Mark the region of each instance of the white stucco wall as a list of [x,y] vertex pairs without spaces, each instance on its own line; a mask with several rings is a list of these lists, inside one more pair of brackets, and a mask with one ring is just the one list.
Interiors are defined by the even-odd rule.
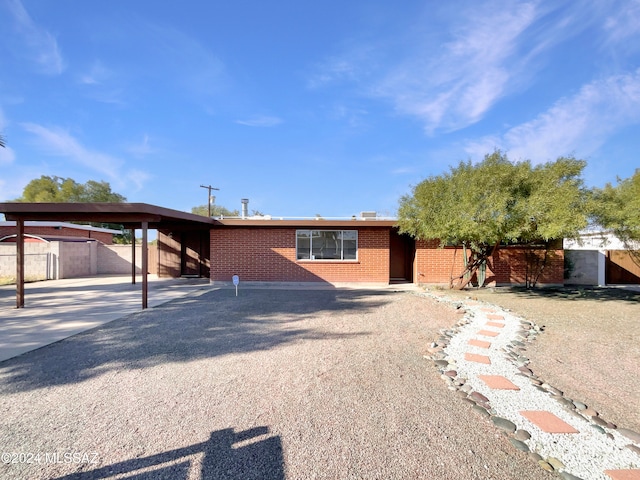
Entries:
[[[568,284],[591,285],[597,285],[602,286],[606,284],[606,256],[608,250],[627,250],[628,246],[615,236],[608,232],[583,232],[578,239],[564,239],[563,243],[563,247],[565,251],[565,258],[572,263],[572,269],[570,277],[564,281]],[[640,249],[640,245],[633,244],[629,246],[634,249]]]
[[[563,246],[565,250],[626,250],[627,246],[620,240],[611,233],[603,232],[589,232],[580,235],[579,239],[564,239]],[[633,244],[632,247],[636,247]]]

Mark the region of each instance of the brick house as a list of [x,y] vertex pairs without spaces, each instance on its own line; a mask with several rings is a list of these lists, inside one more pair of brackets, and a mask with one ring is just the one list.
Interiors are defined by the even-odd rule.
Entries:
[[[395,221],[382,219],[324,220],[276,220],[256,218],[217,220],[210,232],[210,278],[212,282],[229,282],[233,275],[238,275],[245,282],[318,282],[333,283],[350,282],[376,284],[403,282],[423,284],[448,284],[452,275],[458,274],[463,268],[462,249],[454,247],[439,248],[439,241],[417,241],[406,235],[399,234]],[[487,270],[486,285],[524,284],[534,265],[547,255],[547,263],[539,279],[539,284],[562,284],[564,272],[563,252],[561,242],[554,242],[549,250],[542,246],[506,246],[499,249],[490,260]]]
[[[423,241],[399,234],[395,220],[366,215],[345,220],[318,219],[292,220],[252,217],[213,219],[146,204],[0,204],[0,210],[12,219],[25,221],[25,234],[30,221],[37,220],[46,222],[65,219],[78,221],[119,223],[130,229],[142,229],[145,240],[147,228],[158,231],[158,251],[152,254],[143,241],[141,254],[141,269],[150,272],[149,256],[158,258],[158,277],[194,276],[208,278],[213,282],[230,282],[233,275],[238,275],[243,282],[301,282],[386,284],[400,282],[423,284],[448,284],[452,276],[463,270],[462,248],[450,247],[440,248],[438,241]],[[555,242],[550,250],[543,247],[503,246],[488,262],[486,284],[523,284],[536,261],[548,255],[548,263],[539,279],[538,284],[563,284],[564,258],[561,242]]]

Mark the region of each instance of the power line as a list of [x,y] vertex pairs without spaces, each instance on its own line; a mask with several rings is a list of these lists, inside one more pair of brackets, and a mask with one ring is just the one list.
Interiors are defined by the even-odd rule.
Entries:
[[219,190],[221,189],[213,187],[210,185],[204,186],[206,185],[200,185],[201,188],[204,188],[208,190],[208,217],[211,218],[211,204],[212,196],[211,194],[212,190],[220,191]]

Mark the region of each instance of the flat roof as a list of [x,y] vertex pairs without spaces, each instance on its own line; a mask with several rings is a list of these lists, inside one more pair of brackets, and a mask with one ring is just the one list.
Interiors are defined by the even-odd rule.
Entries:
[[[7,220],[23,222],[30,221],[78,221],[121,224],[124,228],[135,229],[142,229],[144,239],[148,229],[153,229],[177,231],[209,231],[214,224],[213,220],[207,217],[142,203],[0,203],[0,213],[4,213]],[[24,236],[21,242],[17,242],[16,283],[16,303],[18,309],[24,307]],[[147,308],[147,298],[148,294],[147,281],[148,268],[147,243],[143,241],[142,264],[142,309]],[[132,270],[132,283],[135,283],[135,270]]]
[[121,224],[127,228],[141,228],[142,222],[147,222],[150,229],[192,228],[197,229],[208,229],[214,225],[214,221],[208,217],[166,208],[144,203],[11,203],[0,203],[0,213],[4,213],[7,220],[14,221],[18,220],[29,221],[79,221]]
[[387,219],[383,220],[367,219],[333,219],[278,219],[246,218],[244,219],[238,218],[228,219],[218,219],[214,220],[214,225],[225,227],[274,228],[278,227],[283,229],[287,227],[291,228],[322,229],[339,227],[345,229],[367,227],[380,227],[389,228],[397,226],[396,220],[391,220]]
[[397,223],[395,219],[356,218],[348,219],[330,219],[320,218],[298,219],[287,219],[264,217],[232,218],[216,219],[144,203],[29,203],[9,202],[0,204],[0,213],[4,213],[8,221],[22,220],[27,221],[80,221],[122,224],[126,228],[141,228],[141,222],[147,222],[150,229],[199,229],[206,230],[214,227],[286,228],[305,228],[309,229],[378,227],[387,228],[395,227]]

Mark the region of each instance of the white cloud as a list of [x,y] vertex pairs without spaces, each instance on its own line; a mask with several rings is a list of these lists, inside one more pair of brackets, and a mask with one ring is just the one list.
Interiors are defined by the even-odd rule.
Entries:
[[22,45],[26,47],[25,54],[29,57],[31,61],[35,62],[41,72],[46,74],[57,75],[61,74],[65,68],[64,61],[56,40],[54,36],[45,29],[36,24],[32,19],[24,7],[20,0],[7,0],[7,6],[14,18],[16,29],[23,40]]
[[151,154],[155,152],[155,149],[151,145],[149,135],[145,134],[140,142],[128,145],[127,149],[130,153],[136,157],[144,157]]
[[604,29],[608,36],[607,41],[611,43],[629,42],[632,38],[640,36],[640,0],[630,0],[626,2],[617,2],[607,13],[604,23]]
[[389,101],[398,113],[420,119],[427,133],[458,130],[478,122],[500,101],[511,94],[529,88],[542,68],[551,61],[556,47],[590,29],[607,25],[610,37],[619,41],[617,47],[621,47],[622,41],[640,35],[640,0],[626,0],[619,9],[613,7],[614,2],[607,0],[581,8],[566,0],[531,0],[516,2],[509,0],[487,0],[480,2],[465,2],[428,8],[424,17],[408,20],[406,31],[400,38],[384,38],[384,33],[372,42],[353,45],[341,55],[335,55],[318,64],[308,80],[308,86],[316,89],[340,83],[352,83],[360,94]]
[[[408,20],[408,32],[400,38],[383,38],[373,42],[353,46],[344,54],[334,56],[318,64],[315,71],[308,80],[309,88],[327,87],[340,82],[350,82],[356,85],[358,93],[375,98],[388,100],[400,114],[416,117],[422,122],[427,133],[437,130],[451,131],[463,128],[480,120],[501,98],[522,87],[534,69],[531,64],[535,57],[576,29],[571,21],[571,29],[557,21],[547,21],[542,27],[537,23],[556,6],[542,6],[539,0],[516,2],[508,0],[491,0],[484,2],[467,2],[435,9],[430,6],[424,18]],[[417,23],[424,23],[427,27],[417,27]]]
[[484,137],[467,145],[466,151],[476,159],[496,148],[507,151],[512,159],[531,159],[535,164],[553,160],[560,156],[574,154],[583,158],[589,156],[604,144],[608,138],[620,129],[640,122],[640,68],[632,73],[613,76],[584,85],[574,96],[563,98],[546,111],[530,121],[509,129],[499,137]]
[[86,70],[77,75],[76,79],[77,83],[81,85],[82,91],[87,97],[99,102],[112,105],[124,106],[128,103],[125,100],[125,90],[122,84],[122,75],[109,68],[100,60],[96,60]]
[[135,187],[136,191],[139,191],[143,189],[144,185],[151,177],[151,175],[141,170],[136,169],[132,169],[127,172],[126,177]]
[[330,113],[331,117],[345,122],[350,128],[359,129],[366,127],[368,125],[367,120],[369,113],[366,109],[348,106],[343,104],[336,104],[331,108]]
[[78,79],[81,84],[88,85],[100,85],[102,84],[113,76],[113,74],[100,60],[96,60],[87,71],[81,74]]
[[22,127],[28,132],[35,135],[42,148],[49,154],[66,158],[76,163],[108,176],[111,180],[120,178],[120,170],[124,162],[120,159],[107,154],[91,150],[85,147],[76,139],[65,130],[58,128],[51,129],[34,123],[23,123]]
[[332,84],[345,81],[351,82],[360,80],[372,72],[373,64],[376,64],[375,57],[377,52],[369,45],[364,46],[355,46],[345,55],[331,57],[315,65],[313,73],[308,77],[307,82],[308,88],[315,89],[331,85]]
[[377,95],[391,99],[399,112],[415,116],[423,121],[426,131],[430,133],[437,129],[456,130],[477,122],[508,90],[508,84],[519,72],[521,65],[512,59],[518,52],[519,39],[530,25],[536,20],[537,11],[534,2],[494,2],[489,5],[458,14],[462,19],[451,33],[453,39],[440,45],[425,44],[422,51],[395,68],[374,90]]
[[257,115],[249,118],[248,119],[238,120],[237,119],[235,123],[242,125],[254,127],[273,127],[279,125],[284,121],[281,118],[272,116],[265,116]]

